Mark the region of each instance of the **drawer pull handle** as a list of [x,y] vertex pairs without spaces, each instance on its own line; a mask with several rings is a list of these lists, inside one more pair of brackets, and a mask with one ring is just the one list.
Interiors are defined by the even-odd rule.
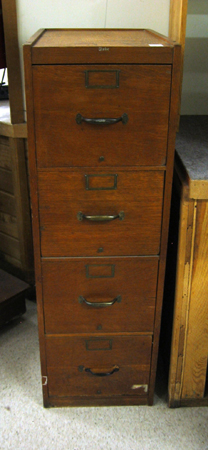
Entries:
[[80,222],[81,221],[84,219],[91,221],[98,222],[104,221],[102,222],[111,221],[116,219],[123,220],[124,218],[124,212],[122,211],[117,215],[85,215],[80,210],[77,214],[77,218]]
[[128,115],[125,113],[121,116],[118,118],[89,118],[83,117],[79,112],[76,116],[76,123],[78,124],[82,124],[80,123],[85,122],[91,124],[105,125],[106,124],[114,124],[120,122],[124,123],[125,125],[128,121]]
[[121,302],[122,298],[119,294],[118,296],[111,301],[109,302],[90,302],[86,300],[83,296],[79,296],[78,299],[78,300],[80,304],[84,303],[89,306],[96,308],[102,308],[114,305],[116,302],[119,303]]
[[118,366],[114,366],[112,370],[109,372],[95,372],[93,371],[89,368],[85,368],[85,372],[90,373],[92,375],[100,377],[109,376],[113,374],[114,373],[119,371],[119,367]]

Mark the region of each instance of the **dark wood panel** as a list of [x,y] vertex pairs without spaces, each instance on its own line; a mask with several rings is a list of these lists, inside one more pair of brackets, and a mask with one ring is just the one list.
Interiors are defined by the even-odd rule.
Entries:
[[78,397],[67,397],[65,396],[61,397],[55,396],[51,396],[45,400],[44,405],[46,407],[52,406],[59,407],[64,407],[68,406],[72,407],[76,406],[76,407],[80,406],[85,407],[93,406],[97,407],[104,406],[114,406],[141,405],[145,405],[150,404],[147,396],[114,396],[104,397],[100,396],[94,397],[96,396],[86,397],[82,396]]
[[12,168],[11,155],[11,151],[8,138],[3,136],[0,136],[0,167],[5,168],[3,169],[11,170]]
[[[86,190],[86,174],[93,174],[93,170],[87,171],[81,170],[77,172],[39,172],[39,198],[42,256],[93,256],[122,255],[155,255],[159,253],[163,194],[163,172],[155,171],[145,171],[131,172],[117,171],[117,187],[113,190]],[[117,219],[109,222],[93,222],[86,220],[79,221],[77,215],[80,211],[87,215],[115,215],[124,211],[124,220]]]
[[7,192],[11,194],[14,194],[14,190],[12,173],[11,171],[3,169],[0,168],[0,190],[3,191]]
[[10,143],[12,154],[13,178],[14,182],[15,196],[15,202],[17,219],[18,231],[18,236],[20,243],[21,258],[22,266],[26,276],[26,279],[31,282],[33,279],[33,251],[31,229],[30,202],[29,198],[28,183],[26,162],[26,158],[25,145],[24,139],[14,139],[10,138]]
[[11,298],[25,291],[29,288],[29,285],[23,281],[12,275],[11,275],[0,269],[0,303],[2,303]]
[[[139,332],[153,332],[153,327],[157,279],[158,259],[139,258],[100,258],[59,260],[42,262],[45,329],[46,333],[66,333],[87,332],[91,333],[108,332]],[[121,302],[116,302],[111,306],[95,308],[94,303],[112,302],[117,296],[121,296]],[[92,306],[80,302],[79,296],[84,297]]]
[[[33,70],[37,157],[39,167],[72,166],[98,166],[102,164],[106,166],[157,165],[165,165],[166,161],[167,139],[171,74],[171,66],[149,65],[127,66],[98,66],[35,66]],[[109,125],[84,123],[76,124],[76,117],[78,113],[87,118],[120,118],[124,113],[128,115],[128,122],[125,124],[121,122]],[[106,88],[109,83],[109,71],[117,71],[118,80],[118,88]],[[97,88],[86,88],[86,70],[90,83],[94,83]],[[95,71],[96,76],[92,78],[91,71]],[[100,82],[105,88],[98,88]],[[115,87],[115,79],[110,83]],[[50,86],[50,95],[48,95],[48,86]]]
[[16,213],[16,208],[15,199],[13,195],[2,191],[0,191],[0,211],[11,215],[15,215]]
[[[78,395],[86,396],[95,395],[138,395],[147,396],[150,365],[152,336],[107,336],[100,338],[94,338],[90,335],[83,337],[67,337],[63,338],[57,337],[51,337],[46,339],[47,356],[48,366],[48,375],[49,395],[55,395],[62,396],[71,395],[72,397]],[[92,374],[112,373],[110,376],[97,376]]]
[[16,239],[1,232],[0,233],[0,253],[4,253],[11,256],[16,259],[19,260],[20,260],[20,247],[19,240]]
[[47,357],[48,367],[52,368],[56,367],[63,368],[74,367],[78,369],[80,365],[86,368],[96,369],[98,372],[105,367],[108,368],[115,365],[126,366],[137,366],[138,370],[143,371],[148,371],[150,367],[151,350],[152,342],[152,336],[137,336],[133,335],[125,336],[119,336],[107,335],[100,337],[95,337],[89,334],[84,336],[70,336],[60,337],[46,336],[46,343]]
[[9,235],[15,238],[19,238],[18,237],[17,219],[15,216],[8,214],[0,212],[0,231]]
[[[109,376],[101,377],[94,376],[84,370],[81,372],[76,367],[63,369],[57,368],[48,368],[48,382],[49,396],[55,396],[62,397],[69,396],[73,397],[78,396],[86,398],[92,396],[96,397],[123,396],[129,395],[147,398],[148,394],[149,371],[140,371],[137,366],[122,366],[118,371]],[[104,366],[103,371],[114,370],[108,366]]]

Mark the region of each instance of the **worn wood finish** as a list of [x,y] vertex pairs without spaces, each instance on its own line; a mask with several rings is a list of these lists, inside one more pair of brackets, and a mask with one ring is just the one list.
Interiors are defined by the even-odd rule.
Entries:
[[[90,335],[86,335],[85,337],[55,338],[48,337],[46,341],[47,347],[48,369],[48,379],[49,395],[66,396],[81,396],[86,397],[95,396],[134,395],[143,396],[148,393],[148,387],[150,363],[152,341],[151,336],[116,336],[109,335],[104,338],[94,338]],[[115,367],[120,370],[108,376],[97,376],[85,371],[85,369],[90,369],[94,374],[107,373],[113,371]]]
[[[34,95],[37,153],[38,167],[83,166],[107,166],[166,165],[166,148],[169,112],[169,105],[171,74],[171,66],[149,65],[127,66],[123,65],[59,66],[52,66],[34,66],[33,71]],[[93,125],[88,123],[76,124],[76,117],[78,113],[87,118],[120,118],[124,113],[128,115],[128,121],[125,125],[121,122],[111,125]],[[97,87],[86,88],[86,74],[88,70],[88,85]],[[65,136],[64,145],[59,136]],[[119,79],[116,89],[116,74]],[[47,86],[51,86],[49,96]],[[101,84],[104,88],[98,88]],[[93,140],[94,146],[90,145]]]
[[[69,370],[60,368],[48,368],[48,386],[50,398],[52,396],[64,397],[67,396],[72,397],[88,398],[94,396],[95,398],[121,396],[134,396],[136,392],[139,403],[140,396],[148,398],[148,393],[144,394],[145,390],[147,390],[149,379],[149,366],[147,371],[140,371],[138,366],[131,365],[127,366],[123,365],[119,371],[111,376],[102,378],[100,377],[90,376],[84,372],[80,373],[77,367],[75,368],[71,366]],[[104,366],[102,370],[106,372],[113,369],[114,366]],[[133,386],[140,386],[134,389]]]
[[[42,262],[44,308],[45,314],[45,333],[73,333],[84,332],[95,333],[104,332],[108,333],[112,330],[119,332],[153,332],[158,258],[95,258],[85,259],[85,258],[63,260],[46,260]],[[97,308],[78,301],[81,295],[89,302],[94,303],[112,302],[117,296],[121,296],[121,302],[116,302],[111,306]],[[62,276],[62,283],[60,287],[60,272]]]
[[[42,29],[37,32],[37,37],[35,36],[31,42],[35,48],[46,48],[47,50],[53,48],[61,49],[62,47],[66,47],[70,49],[83,47],[87,50],[95,47],[97,48],[102,47],[113,47],[117,50],[120,48],[129,48],[135,51],[135,48],[143,48],[147,47],[151,44],[157,46],[158,44],[166,46],[169,48],[173,46],[172,41],[166,37],[159,34],[153,31],[144,29],[135,30],[133,29],[122,30],[118,29],[99,29],[99,33],[97,29],[85,29],[83,34],[83,29],[50,29],[46,30]],[[54,42],[54,33],[56,35],[56,39]]]
[[[169,39],[148,30],[114,30],[100,29],[99,32],[95,29],[85,30],[85,37],[82,30],[75,29],[68,30],[65,29],[61,30],[40,30],[40,39],[35,38],[35,42],[32,48],[32,64],[69,64],[92,63],[120,63],[127,64],[125,63],[156,64],[161,63],[165,64],[172,63],[172,57],[173,43]],[[54,41],[54,35],[56,35],[56,41]]]
[[[129,30],[42,30],[25,47],[26,85],[27,93],[30,177],[31,184],[39,325],[44,401],[45,406],[77,405],[152,404],[156,369],[166,252],[167,236],[176,123],[179,49],[167,39],[151,31]],[[120,115],[119,104],[124,107],[129,115],[129,131],[124,133],[124,123],[89,128],[75,124],[75,116],[78,112],[98,118]],[[87,305],[78,303],[78,295],[106,302],[116,297],[118,289],[122,290],[122,301],[97,311],[91,311]],[[101,223],[79,221],[76,214],[80,211],[86,215],[115,215],[124,210],[124,219]],[[115,72],[93,72],[100,69],[121,70],[119,87],[110,89],[105,87],[115,82]],[[99,372],[113,372],[110,376],[98,377],[84,371],[88,363]],[[115,265],[115,275],[111,279],[108,267],[103,268],[104,261]],[[88,86],[84,85],[83,70],[88,70]],[[86,265],[94,277],[86,277]],[[62,120],[54,122],[57,113]],[[112,371],[118,363],[120,371]],[[49,93],[48,84],[54,86]],[[133,116],[135,110],[139,123]],[[72,109],[73,115],[67,124]]]
[[[41,240],[41,256],[99,256],[99,247],[104,248],[100,256],[115,255],[150,255],[159,254],[162,210],[164,175],[161,171],[156,172],[148,171],[129,172],[117,170],[117,188],[110,190],[86,190],[85,185],[85,174],[94,174],[93,170],[87,171],[80,170],[80,172],[39,172],[39,197]],[[109,222],[92,222],[86,219],[79,221],[76,214],[80,211],[87,215],[117,215],[123,211],[125,215],[123,220],[116,219]],[[105,188],[105,178],[106,172],[102,172],[102,184]],[[150,231],[154,228],[154,234]]]

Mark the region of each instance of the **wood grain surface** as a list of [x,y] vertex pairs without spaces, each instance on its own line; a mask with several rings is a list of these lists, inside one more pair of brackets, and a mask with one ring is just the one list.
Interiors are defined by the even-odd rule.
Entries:
[[[45,329],[46,333],[78,333],[121,332],[153,332],[158,262],[157,258],[137,258],[73,258],[61,260],[46,260],[42,262]],[[121,302],[116,302],[111,306],[100,308],[93,307],[94,303],[112,302],[117,296],[121,296]],[[79,302],[80,295],[84,297],[92,306]],[[60,272],[62,281],[60,285]]]
[[186,348],[185,362],[183,378],[182,398],[203,398],[204,394],[206,379],[205,375],[207,371],[208,357],[208,304],[207,300],[208,296],[208,287],[207,283],[208,273],[208,266],[207,262],[208,256],[208,242],[207,238],[208,222],[208,202],[198,201],[197,204],[196,229],[194,248],[194,254],[193,267],[192,282],[190,294],[190,298],[189,315]]
[[[34,66],[33,71],[34,96],[36,131],[36,143],[38,166],[43,167],[78,166],[98,166],[165,165],[166,160],[171,72],[171,66],[165,65],[142,65],[132,66],[122,65],[82,66]],[[112,125],[95,125],[87,123],[77,124],[76,117],[78,113],[87,118],[120,118],[124,113],[128,115],[127,125],[120,122]],[[107,85],[110,83],[115,86],[115,79],[109,80],[109,71],[119,71],[119,88],[86,88],[85,83],[86,70],[95,71],[96,77],[89,78],[91,83]]]
[[[164,173],[159,171],[141,171],[135,172],[117,171],[117,188],[113,190],[86,190],[85,174],[93,174],[93,170],[87,171],[83,170],[76,172],[39,172],[39,202],[41,237],[41,248],[42,256],[97,256],[118,255],[158,255],[160,248],[160,242]],[[116,219],[109,222],[92,222],[87,220],[79,221],[77,215],[80,211],[88,215],[116,215],[123,211],[125,215],[123,220]],[[103,248],[103,252],[99,255],[99,248]],[[103,170],[102,174],[107,173]]]

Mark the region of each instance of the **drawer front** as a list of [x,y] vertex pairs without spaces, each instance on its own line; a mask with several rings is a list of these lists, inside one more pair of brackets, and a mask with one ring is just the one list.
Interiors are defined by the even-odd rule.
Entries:
[[153,330],[158,262],[157,258],[131,258],[106,258],[94,259],[76,258],[65,261],[42,261],[45,332],[51,334],[115,332],[152,332]]
[[[35,107],[36,141],[37,161],[39,167],[81,166],[96,166],[102,164],[106,166],[139,165],[166,165],[166,155],[171,77],[171,66],[163,65],[75,66],[33,66],[34,103]],[[77,113],[88,119],[120,119],[124,114],[128,116],[128,122],[125,115],[121,121],[115,123],[90,123],[77,119]]]
[[[158,255],[160,248],[160,240],[163,194],[163,187],[164,175],[163,171],[138,171],[126,172],[118,171],[107,176],[84,171],[74,172],[39,172],[39,198],[42,256],[81,256],[136,255]],[[93,216],[97,218],[116,217],[115,220],[105,221],[92,221]],[[91,176],[87,186],[87,180]]]
[[133,395],[147,396],[148,391],[150,364],[152,340],[152,336],[139,336],[94,338],[90,336],[84,337],[75,337],[55,338],[51,337],[46,339],[46,345],[48,369],[48,387],[50,396],[76,396],[80,395],[84,396]]

